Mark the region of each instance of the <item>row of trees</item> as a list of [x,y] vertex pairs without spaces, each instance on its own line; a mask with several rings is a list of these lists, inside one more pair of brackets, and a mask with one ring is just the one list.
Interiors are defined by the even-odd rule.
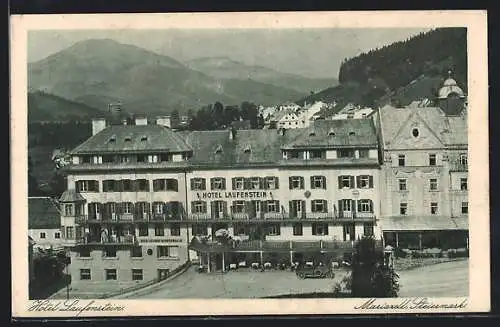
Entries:
[[[259,113],[257,105],[251,102],[244,101],[240,106],[234,105],[228,105],[224,106],[221,102],[216,102],[200,108],[196,113],[191,110],[189,110],[187,114],[189,121],[188,130],[214,130],[227,128],[229,126],[234,122],[244,120],[249,122],[250,128],[255,129],[263,127],[264,123],[263,117]],[[180,122],[179,111],[175,109],[170,113],[171,121],[173,126],[178,126]]]

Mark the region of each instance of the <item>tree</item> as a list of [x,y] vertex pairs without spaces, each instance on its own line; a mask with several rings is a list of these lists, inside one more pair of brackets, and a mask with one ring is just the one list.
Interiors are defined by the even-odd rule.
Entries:
[[39,187],[38,182],[36,178],[33,174],[33,164],[31,158],[31,156],[28,156],[28,196],[38,196],[42,193]]
[[178,126],[180,122],[180,117],[178,109],[173,109],[170,115],[171,123],[172,126]]
[[257,118],[258,114],[258,106],[253,103],[245,101],[241,105],[241,115],[244,120],[249,120],[250,122],[251,128],[253,129],[257,128],[258,120]]
[[351,295],[354,297],[397,297],[399,289],[398,275],[395,272],[392,267],[384,264],[383,252],[376,249],[375,240],[370,237],[364,237],[355,243],[355,250],[353,255],[351,277]]

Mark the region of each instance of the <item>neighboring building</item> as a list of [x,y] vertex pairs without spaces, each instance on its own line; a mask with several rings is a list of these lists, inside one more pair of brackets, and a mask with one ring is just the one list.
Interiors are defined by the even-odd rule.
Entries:
[[303,127],[309,127],[312,122],[317,118],[317,114],[327,106],[326,103],[322,102],[323,101],[318,101],[311,105],[305,105],[301,110],[299,114],[299,121],[301,121],[303,125]]
[[[372,120],[344,121],[319,121],[307,129],[197,131],[180,133],[158,125],[136,126],[109,126],[89,139],[72,151],[72,164],[66,167],[68,188],[61,200],[64,206],[61,217],[65,244],[71,248],[71,269],[72,283],[113,282],[124,284],[161,278],[169,271],[196,257],[206,264],[211,259],[217,270],[232,262],[266,260],[278,256],[289,261],[309,259],[313,256],[324,258],[338,257],[351,252],[354,240],[366,235],[381,237],[378,221],[380,202],[378,190],[380,169],[377,137]],[[221,248],[212,244],[197,245],[194,237],[214,237],[219,230],[225,230],[242,242],[232,248]]]
[[56,250],[62,248],[61,222],[60,218],[61,214],[58,203],[53,199],[49,197],[28,197],[28,234],[34,241],[36,243],[35,248],[49,249],[51,248]]
[[[412,106],[401,108],[385,106],[379,109],[378,122],[380,129],[381,144],[384,161],[383,174],[384,186],[381,190],[383,197],[381,224],[386,244],[404,248],[461,247],[468,247],[468,182],[467,153],[468,147],[466,114],[454,112],[459,115],[450,116],[438,107],[424,107]],[[445,88],[449,87],[445,81]]]
[[296,103],[290,102],[285,102],[285,103],[278,105],[277,108],[278,111],[289,110],[297,111],[297,110],[301,109],[301,106]]
[[277,129],[283,128],[288,129],[305,128],[306,122],[300,117],[299,112],[295,109],[286,109],[276,113],[271,120],[272,124],[274,122],[273,126],[276,126]]
[[375,112],[372,108],[364,107],[365,108],[355,106],[351,104],[349,104],[349,105],[345,107],[337,113],[325,118],[328,120],[351,119],[358,119],[371,118],[372,116]]
[[29,279],[29,283],[31,286],[35,279],[34,266],[34,246],[36,243],[31,236],[28,235],[28,259]]

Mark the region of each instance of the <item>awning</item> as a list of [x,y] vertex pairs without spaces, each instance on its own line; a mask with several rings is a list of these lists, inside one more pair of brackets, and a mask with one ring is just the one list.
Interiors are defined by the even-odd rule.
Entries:
[[78,202],[85,201],[85,198],[79,193],[75,191],[77,190],[71,189],[64,191],[59,200],[61,202]]
[[382,230],[385,231],[429,231],[452,230],[468,230],[468,217],[458,218],[453,218],[445,216],[394,216],[392,217],[381,217],[379,222]]

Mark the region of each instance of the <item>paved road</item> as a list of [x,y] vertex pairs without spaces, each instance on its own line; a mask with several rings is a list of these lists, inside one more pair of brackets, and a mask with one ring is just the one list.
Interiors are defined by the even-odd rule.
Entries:
[[[335,282],[340,280],[345,273],[339,272],[334,279],[309,279],[301,280],[296,277],[294,273],[287,271],[269,271],[265,272],[245,271],[229,272],[225,274],[199,274],[193,268],[163,286],[154,292],[140,297],[146,299],[165,299],[235,298],[258,298],[266,296],[316,292],[327,292],[331,291]],[[468,261],[459,261],[439,264],[400,272],[400,297],[431,296],[468,296]]]

